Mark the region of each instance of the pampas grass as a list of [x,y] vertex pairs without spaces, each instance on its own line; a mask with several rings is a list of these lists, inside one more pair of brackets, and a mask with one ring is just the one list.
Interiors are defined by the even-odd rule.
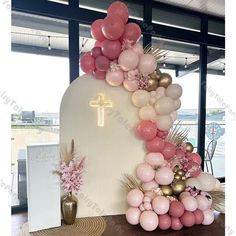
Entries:
[[122,177],[124,177],[122,181],[121,179],[121,184],[123,188],[124,188],[126,192],[128,192],[132,190],[138,188],[136,189],[140,189],[143,193],[144,192],[142,188],[140,183],[138,182],[134,176],[128,174],[124,174],[124,176]]
[[212,208],[217,211],[221,213],[225,213],[225,192],[223,191],[211,191],[209,192],[208,192],[212,198]]

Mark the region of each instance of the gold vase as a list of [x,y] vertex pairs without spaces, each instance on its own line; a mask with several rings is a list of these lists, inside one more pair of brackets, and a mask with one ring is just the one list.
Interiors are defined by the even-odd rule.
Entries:
[[62,204],[61,202],[62,208],[62,213],[64,221],[65,224],[70,225],[74,224],[76,218],[77,210],[77,198],[75,198],[72,194],[68,194],[62,198]]

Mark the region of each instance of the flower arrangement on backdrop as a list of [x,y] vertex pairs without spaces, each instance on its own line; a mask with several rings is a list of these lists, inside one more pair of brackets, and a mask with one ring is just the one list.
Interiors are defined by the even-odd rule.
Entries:
[[126,213],[126,220],[133,225],[140,224],[145,231],[152,231],[159,227],[162,231],[168,229],[179,230],[184,226],[190,227],[196,224],[210,225],[214,220],[213,209],[224,213],[224,192],[220,183],[213,175],[202,171],[202,158],[195,152],[192,144],[188,142],[187,138],[189,131],[178,124],[173,125],[177,118],[177,111],[181,106],[182,86],[172,82],[172,78],[169,74],[161,72],[157,67],[157,60],[164,55],[163,51],[150,45],[144,48],[138,43],[141,33],[140,27],[134,23],[127,23],[129,14],[127,6],[123,2],[115,1],[108,7],[106,19],[97,19],[91,26],[92,37],[97,40],[92,50],[84,54],[81,58],[80,64],[83,71],[94,75],[95,79],[104,80],[111,86],[122,86],[131,93],[131,99],[133,104],[138,110],[140,120],[135,129],[136,136],[145,142],[147,153],[143,162],[136,167],[136,177],[126,174],[123,183],[124,187],[128,191],[127,200],[129,207]]

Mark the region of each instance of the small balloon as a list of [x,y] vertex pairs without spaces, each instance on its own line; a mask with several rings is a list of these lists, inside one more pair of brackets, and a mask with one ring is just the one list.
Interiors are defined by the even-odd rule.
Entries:
[[185,211],[184,213],[180,218],[181,223],[186,227],[192,227],[195,223],[195,217],[193,213],[189,211]]
[[139,86],[138,81],[136,80],[131,80],[125,79],[123,83],[124,87],[127,91],[133,92],[137,90],[138,90]]
[[142,183],[142,189],[145,191],[150,191],[154,189],[157,189],[159,185],[157,183],[155,180],[153,180],[149,182]]
[[174,217],[177,217],[178,218],[182,216],[184,212],[185,209],[183,204],[179,201],[172,201],[170,204],[169,214]]
[[132,207],[128,209],[126,213],[126,220],[127,220],[129,224],[134,225],[140,224],[139,223],[140,216],[141,214],[141,210],[140,212],[139,208],[134,208]]
[[136,170],[136,174],[138,179],[143,182],[149,182],[153,180],[155,176],[155,172],[154,170],[149,164],[145,163],[140,163],[142,164],[139,164]]
[[185,181],[181,180],[177,180],[173,182],[172,185],[173,193],[177,195],[183,192],[185,189],[186,188]]
[[121,20],[122,18],[123,23],[126,24],[128,20],[129,12],[127,7],[123,2],[119,1],[116,1],[112,3],[107,10],[107,14],[108,16],[112,16],[114,15],[120,17]]
[[91,28],[91,33],[92,37],[100,42],[104,41],[106,39],[102,32],[102,25],[104,20],[103,19],[99,19],[97,20],[96,20],[92,23]]
[[104,56],[98,56],[95,60],[95,64],[97,69],[101,71],[106,71],[108,70],[110,66],[110,62],[108,58]]
[[167,185],[164,185],[160,186],[160,188],[164,196],[172,196],[173,192],[172,188],[170,187],[172,186]]
[[167,88],[172,82],[172,77],[168,74],[166,73],[162,73],[161,78],[159,80],[159,86],[162,87]]
[[148,105],[145,106],[141,108],[140,108],[139,112],[139,116],[141,120],[152,120],[156,117],[156,113],[154,108],[152,107],[154,106]]
[[106,76],[106,72],[104,71],[95,70],[94,74],[95,78],[100,80],[104,80]]
[[99,57],[97,56],[102,56],[102,52],[100,47],[94,47],[91,51],[91,55],[95,58]]
[[204,225],[209,225],[213,223],[214,221],[214,212],[212,210],[208,209],[205,211],[203,211],[204,217],[204,219],[202,223]]
[[202,224],[202,223],[204,219],[204,215],[202,211],[198,209],[197,210],[193,212],[193,213],[195,217],[195,224],[198,225]]
[[179,218],[173,217],[171,217],[171,229],[176,230],[180,230],[184,227],[183,226]]
[[175,100],[174,101],[175,110],[178,110],[181,106],[181,100],[179,99]]
[[136,133],[138,137],[144,140],[151,140],[155,138],[156,137],[157,129],[156,124],[148,120],[144,120],[142,121],[138,124],[136,129]]
[[152,152],[148,153],[145,157],[145,162],[152,166],[153,167],[155,167],[162,166],[164,162],[164,156],[159,152]]
[[124,80],[124,76],[122,71],[121,70],[118,70],[114,71],[108,71],[106,74],[106,80],[109,85],[114,86],[118,86],[122,84]]
[[89,52],[87,53],[86,53],[81,57],[80,64],[81,69],[86,73],[90,73],[94,72],[95,68],[95,60],[93,56],[92,58],[92,56]]
[[171,226],[171,217],[167,214],[163,214],[165,215],[159,215],[159,223],[158,227],[162,230],[166,230],[170,228]]
[[131,49],[139,56],[143,55],[144,51],[142,46],[139,44],[137,43],[133,45]]
[[169,97],[170,97],[175,100],[180,98],[182,95],[182,87],[178,84],[171,84],[167,87],[166,91],[166,95]]
[[149,92],[148,92],[144,90],[138,90],[134,92],[132,96],[132,103],[137,107],[142,107],[148,104],[150,99],[150,95]]
[[136,43],[141,36],[141,30],[139,26],[135,23],[129,23],[125,25],[125,28],[124,33],[122,37],[125,40],[127,40],[132,43]]
[[163,131],[167,131],[170,130],[171,126],[172,128],[173,122],[172,118],[168,115],[158,115],[156,119],[156,124],[159,130]]
[[187,197],[182,198],[181,202],[182,202],[185,208],[185,210],[193,212],[194,211],[198,208],[198,204],[196,199],[194,197],[190,196],[185,196]]
[[186,151],[192,153],[194,149],[193,145],[189,142],[187,142],[185,143],[186,147]]
[[150,92],[153,91],[155,91],[157,89],[158,85],[158,81],[156,79],[152,79],[152,78],[148,76],[148,81],[146,90]]

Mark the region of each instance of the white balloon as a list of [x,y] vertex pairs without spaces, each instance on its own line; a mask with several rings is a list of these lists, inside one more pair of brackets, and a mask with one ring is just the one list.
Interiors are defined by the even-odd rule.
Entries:
[[154,107],[150,105],[147,105],[145,106],[141,108],[140,107],[139,114],[140,119],[145,120],[151,120],[155,118],[156,117],[156,113]]
[[165,96],[165,91],[167,90],[163,87],[158,87],[156,90],[156,91],[158,95],[159,93],[160,97]]
[[156,103],[157,99],[155,97],[151,97],[149,103],[152,105]]
[[148,91],[144,90],[139,90],[135,91],[132,95],[132,100],[133,104],[137,107],[142,107],[148,104],[150,99],[150,93]]
[[173,123],[173,122],[172,118],[168,115],[164,116],[157,116],[156,119],[156,124],[158,129],[162,131],[167,131],[172,127]]
[[173,111],[175,110],[174,101],[169,97],[164,96],[159,99],[158,100],[155,105],[155,108],[158,115],[168,115]]
[[206,172],[202,172],[197,178],[199,181],[201,185],[201,190],[206,191],[211,191],[215,188],[216,182],[216,178],[212,175]]
[[177,118],[177,111],[173,111],[170,115],[173,121],[174,122]]
[[157,93],[155,92],[157,91],[151,91],[150,93],[151,97],[155,97]]
[[179,99],[175,100],[174,101],[175,110],[178,110],[181,106],[181,100]]
[[166,90],[166,94],[167,96],[172,98],[173,99],[177,99],[181,97],[182,95],[182,87],[178,84],[172,84],[168,86]]
[[204,219],[202,223],[204,225],[209,225],[213,223],[214,219],[214,212],[212,210],[208,209],[204,211],[203,210],[204,218]]
[[201,190],[202,188],[200,181],[196,178],[188,178],[186,181],[186,185],[188,188],[188,186],[192,187],[196,187],[196,188]]

